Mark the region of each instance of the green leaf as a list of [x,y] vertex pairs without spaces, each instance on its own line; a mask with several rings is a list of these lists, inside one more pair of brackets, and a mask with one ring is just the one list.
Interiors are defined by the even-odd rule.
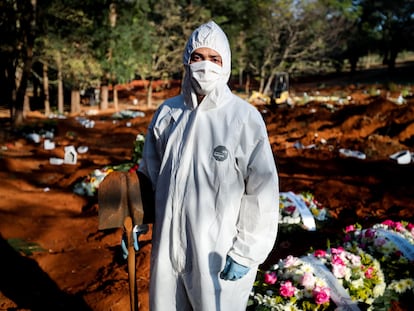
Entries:
[[19,238],[11,238],[7,240],[8,244],[15,250],[23,253],[26,255],[32,255],[34,251],[35,252],[44,252],[45,250],[38,244],[33,242],[29,242]]

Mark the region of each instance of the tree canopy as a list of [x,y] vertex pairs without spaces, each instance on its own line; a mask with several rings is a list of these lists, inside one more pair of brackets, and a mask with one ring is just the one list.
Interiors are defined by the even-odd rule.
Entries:
[[128,82],[135,79],[156,80],[180,77],[182,73],[182,52],[188,36],[198,25],[211,19],[215,20],[226,32],[231,43],[233,76],[242,85],[250,78],[259,80],[260,91],[267,92],[276,73],[282,71],[295,75],[343,69],[347,62],[352,70],[356,70],[359,58],[372,53],[379,54],[390,69],[394,68],[398,56],[401,52],[414,50],[414,2],[401,0],[392,1],[348,0],[250,0],[243,1],[197,0],[192,1],[176,0],[157,1],[153,0],[67,0],[61,1],[5,0],[0,2],[0,31],[2,38],[0,45],[0,82],[3,87],[1,105],[10,107],[13,120],[21,120],[25,95],[29,85],[48,80],[51,86],[45,85],[43,91],[58,84],[61,88],[82,90],[87,88]]

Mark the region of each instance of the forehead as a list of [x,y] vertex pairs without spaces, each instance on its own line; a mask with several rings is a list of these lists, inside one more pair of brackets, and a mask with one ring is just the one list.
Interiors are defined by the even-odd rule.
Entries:
[[205,56],[212,57],[216,57],[221,55],[216,51],[210,48],[206,47],[201,47],[194,50],[192,54],[199,54]]

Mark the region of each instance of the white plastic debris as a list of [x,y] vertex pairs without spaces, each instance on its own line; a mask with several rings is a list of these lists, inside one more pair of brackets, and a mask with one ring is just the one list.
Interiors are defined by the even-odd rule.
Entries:
[[50,139],[50,140],[54,138],[54,132],[52,131],[47,131],[43,134],[44,138],[49,139]]
[[80,124],[86,128],[94,128],[95,124],[95,121],[87,119],[83,117],[76,117],[76,119]]
[[40,141],[40,135],[36,133],[31,133],[27,135],[26,138],[31,141],[35,143],[39,143]]
[[47,150],[51,150],[55,149],[55,143],[53,142],[49,139],[45,139],[44,142],[44,149]]
[[396,101],[396,103],[400,105],[404,103],[404,99],[402,95],[403,94],[400,94]]
[[348,149],[342,148],[340,150],[339,148],[339,153],[347,157],[352,157],[357,158],[363,160],[367,159],[366,158],[366,155],[362,152]]
[[405,150],[394,153],[390,157],[390,159],[397,161],[397,163],[403,165],[410,164],[412,160],[412,155],[409,150]]
[[88,150],[88,146],[80,146],[77,148],[77,152],[80,154],[83,154],[87,152]]
[[64,162],[65,164],[69,164],[73,165],[77,163],[77,153],[74,147],[75,146],[67,146],[63,149],[65,150]]
[[52,165],[62,165],[64,163],[64,159],[52,157],[52,158],[49,159],[49,163]]

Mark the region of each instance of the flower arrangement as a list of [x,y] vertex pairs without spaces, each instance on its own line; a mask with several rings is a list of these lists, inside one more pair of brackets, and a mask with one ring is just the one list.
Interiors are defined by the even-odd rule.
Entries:
[[315,230],[328,220],[329,216],[327,209],[317,201],[312,193],[308,192],[304,192],[297,194],[290,192],[280,192],[279,209],[279,223],[281,230],[288,231],[303,229],[311,231]]
[[369,228],[364,229],[358,224],[347,226],[344,231],[345,231],[344,245],[346,249],[361,248],[379,260],[386,279],[387,285],[384,295],[375,302],[376,310],[388,310],[391,306],[391,301],[399,301],[401,295],[410,295],[409,300],[414,301],[414,225],[405,221],[396,222],[391,220],[387,220],[379,224],[376,224]]
[[88,175],[81,181],[75,184],[73,192],[74,191],[77,195],[88,196],[92,197],[95,195],[97,188],[98,190],[99,184],[103,181],[104,177],[113,171],[114,171],[114,169],[110,167],[105,167],[101,169],[96,169]]
[[414,277],[414,271],[410,272],[412,269],[408,268],[414,264],[414,225],[406,221],[396,222],[391,220],[387,220],[379,224],[375,224],[370,228],[363,229],[361,225],[357,224],[348,226],[344,229],[345,233],[344,244],[345,248],[350,249],[358,247],[363,249],[379,260],[386,275],[391,280],[403,277]]
[[385,286],[384,277],[378,261],[368,254],[359,249],[352,253],[341,247],[324,250],[317,250],[307,256],[299,257],[288,256],[266,271],[259,270],[249,302],[249,308],[256,311],[301,310],[305,311],[324,310],[373,310],[372,305],[375,299],[381,296],[384,292]]
[[406,302],[407,301],[414,301],[414,280],[411,278],[407,278],[403,279],[397,280],[392,280],[387,286],[383,296],[379,297],[374,303],[375,311],[386,311],[393,310],[391,302],[394,301],[398,302],[404,298]]
[[74,192],[80,195],[93,197],[96,193],[99,185],[107,175],[113,171],[135,171],[139,168],[139,163],[142,157],[143,147],[145,139],[145,136],[141,134],[138,134],[134,142],[132,155],[131,162],[123,163],[118,165],[110,166],[106,166],[101,169],[96,169],[87,176],[81,181],[75,184],[74,188]]

